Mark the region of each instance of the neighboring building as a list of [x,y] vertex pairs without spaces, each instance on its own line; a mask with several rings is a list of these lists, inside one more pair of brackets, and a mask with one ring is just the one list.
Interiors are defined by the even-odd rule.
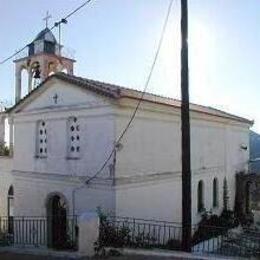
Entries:
[[260,174],[260,135],[257,133],[253,131],[250,131],[250,162],[251,160],[250,167],[250,171],[256,173],[256,174]]
[[[116,215],[181,222],[181,132],[180,101],[146,93],[133,123],[113,154],[109,157],[118,137],[126,126],[141,96],[141,92],[123,87],[73,76],[73,60],[59,56],[57,43],[52,33],[45,28],[45,34],[40,33],[29,49],[29,56],[16,61],[16,104],[0,117],[8,117],[11,157],[0,157],[1,180],[0,215],[41,216],[52,214],[54,205],[58,205],[70,215],[95,209],[99,207]],[[219,215],[223,208],[223,180],[227,179],[229,194],[229,207],[234,208],[235,192],[235,176],[237,172],[247,171],[249,156],[249,130],[253,122],[209,107],[191,104],[191,149],[192,171],[192,219],[193,225],[200,220],[203,208]],[[28,94],[21,99],[21,69],[29,70]],[[4,133],[4,124],[1,120],[0,133]],[[33,80],[42,81],[37,87]],[[60,73],[66,67],[68,74]],[[101,169],[107,158],[109,162]],[[91,178],[90,183],[84,183]]]

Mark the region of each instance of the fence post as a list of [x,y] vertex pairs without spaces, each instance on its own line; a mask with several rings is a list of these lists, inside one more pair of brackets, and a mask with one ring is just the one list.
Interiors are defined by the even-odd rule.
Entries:
[[79,229],[79,234],[78,249],[80,254],[87,256],[92,256],[95,254],[94,247],[94,243],[98,240],[99,234],[99,218],[96,212],[87,212],[80,215],[78,223]]

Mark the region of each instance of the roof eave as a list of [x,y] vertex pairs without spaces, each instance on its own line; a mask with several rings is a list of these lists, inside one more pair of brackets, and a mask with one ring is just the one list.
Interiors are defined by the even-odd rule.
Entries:
[[10,108],[6,110],[6,113],[11,113],[17,109],[15,108],[17,108],[25,102],[36,92],[40,89],[41,89],[44,84],[45,84],[50,80],[54,78],[56,78],[66,82],[69,83],[76,85],[85,89],[85,90],[88,89],[99,94],[112,98],[118,98],[119,94],[105,89],[99,88],[93,86],[92,87],[90,83],[84,83],[72,78],[70,78],[63,73],[57,73],[48,77],[42,82],[34,89],[28,94],[23,98],[16,103],[15,105]]
[[[227,116],[222,115],[218,115],[213,113],[205,112],[207,111],[202,111],[194,109],[190,109],[191,112],[194,112],[208,115],[231,120],[238,122],[244,123],[250,125],[248,126],[252,127],[254,123],[254,120],[250,120],[245,118],[233,116],[231,116],[225,115]],[[147,102],[156,104],[168,106],[180,109],[180,106],[172,104],[162,102],[148,99],[142,98],[142,100]],[[124,94],[119,97],[121,98],[127,98],[131,99],[140,100],[140,98]]]

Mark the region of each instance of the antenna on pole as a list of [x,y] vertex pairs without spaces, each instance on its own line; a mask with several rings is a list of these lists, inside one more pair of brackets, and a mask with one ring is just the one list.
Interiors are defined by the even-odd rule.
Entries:
[[55,23],[54,26],[57,27],[58,27],[58,37],[59,35],[58,39],[59,51],[58,49],[59,55],[60,57],[61,55],[61,46],[62,48],[61,41],[61,28],[62,30],[61,26],[62,24],[66,24],[69,22],[65,19],[61,19],[60,21]]
[[191,251],[191,226],[192,222],[191,215],[191,173],[190,150],[190,126],[189,103],[189,79],[188,56],[188,5],[187,0],[181,0],[181,102],[181,124],[182,146],[182,246],[184,251],[189,252]]

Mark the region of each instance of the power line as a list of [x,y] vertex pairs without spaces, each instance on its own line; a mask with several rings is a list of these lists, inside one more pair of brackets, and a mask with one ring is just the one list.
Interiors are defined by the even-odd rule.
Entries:
[[[92,1],[93,0],[87,0],[81,5],[72,11],[63,18],[62,18],[57,22],[55,22],[53,26],[49,29],[49,31],[46,31],[44,35],[55,28],[61,25],[61,24],[65,24],[67,23],[67,19],[69,18],[76,13],[81,9]],[[13,58],[18,54],[24,50],[28,47],[28,44],[26,45],[8,57],[0,62],[0,66],[1,65]]]
[[132,115],[125,128],[122,132],[120,136],[118,138],[111,152],[108,157],[104,162],[99,170],[91,177],[87,179],[85,183],[87,184],[99,175],[103,170],[115,152],[117,148],[117,146],[123,138],[127,132],[133,121],[138,111],[145,94],[147,90],[147,88],[149,84],[156,64],[161,48],[165,33],[172,7],[173,3],[173,0],[170,0],[163,26],[158,45],[155,54],[148,76],[145,82],[144,88],[136,106]]
[[73,11],[63,18],[63,19],[67,20],[69,18],[81,9],[92,1],[93,0],[88,0],[86,1],[81,5],[75,9]]
[[24,50],[29,46],[27,45],[17,51],[13,54],[0,62],[0,65],[4,64],[6,62],[11,59]]

